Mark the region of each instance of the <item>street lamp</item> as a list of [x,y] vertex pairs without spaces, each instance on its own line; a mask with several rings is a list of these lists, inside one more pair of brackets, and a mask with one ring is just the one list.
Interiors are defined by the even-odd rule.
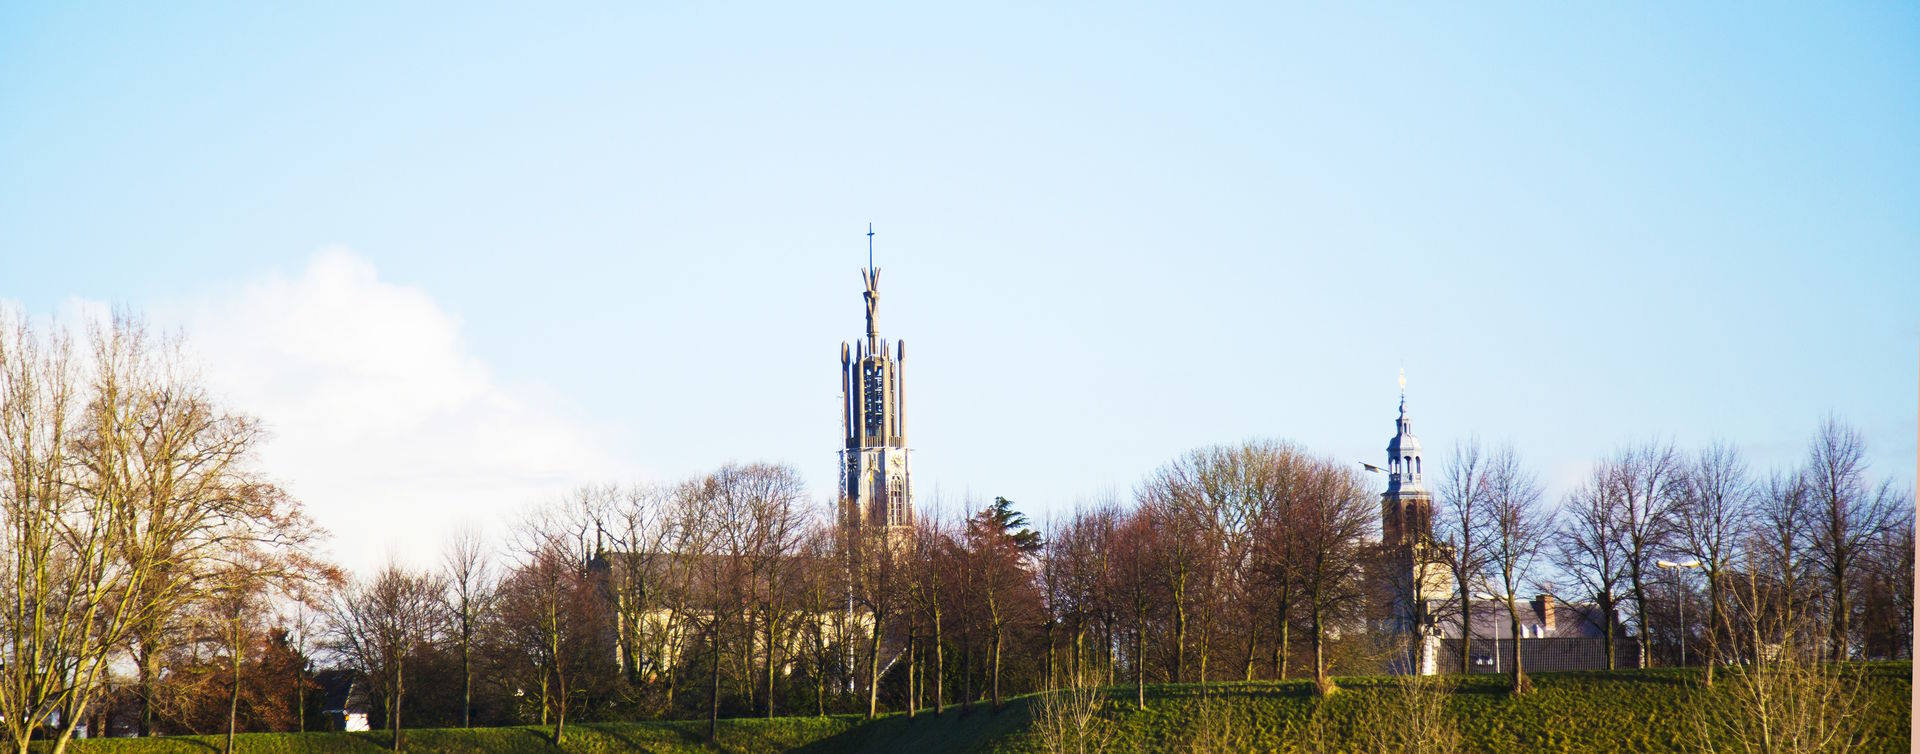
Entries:
[[1680,590],[1679,569],[1697,569],[1701,567],[1701,562],[1695,558],[1682,562],[1676,562],[1665,560],[1658,560],[1655,565],[1661,569],[1673,571],[1676,590],[1676,599],[1679,605],[1680,666],[1687,667],[1686,640],[1687,628],[1685,616],[1685,594]]
[[[1500,673],[1500,653],[1498,643],[1498,624],[1497,620],[1491,632],[1493,644],[1494,673]],[[1500,595],[1487,591],[1474,592],[1473,597],[1486,600],[1506,602],[1510,600],[1510,596]],[[1463,624],[1463,636],[1471,631],[1471,627]],[[1513,639],[1516,654],[1519,650],[1517,635]]]

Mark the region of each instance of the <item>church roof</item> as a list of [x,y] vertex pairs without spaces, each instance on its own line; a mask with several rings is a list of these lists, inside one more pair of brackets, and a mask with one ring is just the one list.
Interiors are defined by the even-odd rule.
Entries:
[[[1517,603],[1524,638],[1597,638],[1604,636],[1605,614],[1593,604],[1560,602],[1546,598],[1537,597]],[[1474,599],[1472,606],[1473,635],[1475,639],[1498,639],[1504,641],[1513,639],[1511,621],[1505,602],[1497,599]],[[1459,638],[1461,621],[1456,613],[1440,618],[1438,627],[1445,638]],[[1615,637],[1627,636],[1625,629],[1615,618]]]

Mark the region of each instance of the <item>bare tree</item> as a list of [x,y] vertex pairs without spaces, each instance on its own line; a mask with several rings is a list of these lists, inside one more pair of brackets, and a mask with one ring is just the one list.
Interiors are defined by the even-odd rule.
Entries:
[[1722,661],[1720,636],[1730,629],[1723,604],[1722,585],[1740,537],[1747,530],[1753,492],[1744,461],[1735,448],[1725,443],[1715,443],[1700,452],[1684,470],[1680,482],[1680,496],[1676,511],[1677,541],[1683,551],[1698,562],[1707,580],[1708,614],[1706,627],[1707,659],[1704,679],[1707,686],[1713,686],[1715,665]]
[[1394,677],[1380,695],[1380,703],[1368,705],[1362,719],[1365,750],[1403,754],[1454,754],[1464,749],[1462,735],[1450,703],[1456,695],[1457,681],[1449,678],[1403,675]]
[[1360,582],[1362,547],[1377,522],[1374,513],[1374,494],[1357,471],[1329,460],[1323,460],[1301,467],[1307,477],[1293,509],[1292,538],[1297,542],[1296,561],[1292,570],[1299,586],[1302,606],[1306,610],[1314,661],[1316,693],[1324,695],[1335,690],[1327,670],[1325,647],[1329,628],[1334,621],[1349,617],[1365,595]]
[[444,597],[448,614],[452,622],[452,633],[460,654],[462,682],[461,726],[471,728],[473,699],[473,654],[477,628],[493,596],[494,578],[483,538],[477,528],[463,528],[455,533],[449,541],[443,556],[442,570],[447,592]]
[[[1726,583],[1731,630],[1751,637],[1754,654],[1726,668],[1727,681],[1721,684],[1725,705],[1695,705],[1690,714],[1698,734],[1691,739],[1699,751],[1816,753],[1854,751],[1866,742],[1862,691],[1859,676],[1850,676],[1840,663],[1822,663],[1814,611],[1802,609],[1807,604],[1791,596],[1782,576],[1780,548],[1767,542],[1777,533],[1762,530],[1750,547],[1738,549]],[[1777,476],[1768,483],[1763,516],[1779,518],[1805,493],[1792,476]]]
[[748,567],[753,579],[749,585],[758,591],[757,612],[762,629],[763,674],[766,695],[765,712],[769,720],[775,714],[776,654],[789,643],[782,640],[793,611],[794,582],[801,574],[792,564],[801,547],[809,520],[804,500],[804,485],[797,470],[787,466],[757,465],[748,468],[742,479],[749,514],[748,549]]
[[1900,499],[1889,481],[1874,488],[1869,484],[1863,441],[1858,431],[1831,417],[1822,426],[1808,452],[1805,477],[1811,497],[1810,551],[1813,564],[1824,578],[1826,590],[1829,658],[1836,661],[1849,658],[1851,619],[1855,606],[1850,602],[1851,592],[1859,575],[1860,564],[1888,524]]
[[1481,514],[1486,500],[1486,462],[1478,436],[1458,443],[1439,480],[1434,518],[1438,525],[1436,535],[1443,546],[1438,549],[1455,584],[1457,611],[1460,622],[1460,673],[1471,673],[1473,585],[1487,563],[1486,524]]
[[75,366],[69,338],[61,331],[42,338],[17,317],[0,336],[0,447],[6,473],[0,499],[5,508],[8,608],[0,618],[12,647],[0,688],[0,717],[17,748],[24,752],[29,736],[59,714],[52,749],[62,753],[102,687],[119,649],[137,643],[144,698],[152,699],[152,644],[193,607],[207,604],[241,554],[301,547],[317,533],[305,520],[298,503],[259,480],[249,467],[263,433],[258,422],[215,405],[183,356],[178,341],[155,342],[138,319],[122,314],[90,330],[86,373]]
[[537,674],[541,697],[541,724],[552,724],[550,743],[561,745],[575,700],[587,697],[604,686],[606,662],[612,655],[609,607],[605,602],[602,578],[604,572],[590,567],[563,540],[549,539],[547,545],[523,553],[521,562],[500,585],[495,601],[498,630],[508,637],[508,644],[524,655]]
[[[1272,672],[1276,680],[1286,679],[1291,650],[1291,633],[1298,580],[1294,568],[1300,561],[1297,541],[1292,535],[1291,529],[1298,501],[1307,492],[1307,476],[1299,468],[1303,461],[1298,454],[1277,454],[1267,459],[1257,478],[1258,496],[1262,500],[1258,523],[1259,533],[1253,555],[1267,598],[1265,606],[1274,625]],[[1255,618],[1249,624],[1257,624],[1261,619]]]
[[866,674],[866,718],[871,719],[878,715],[878,689],[882,672],[881,662],[882,640],[902,601],[906,578],[905,543],[893,536],[886,526],[865,526],[848,533],[851,563],[849,567],[854,588],[852,592],[854,601],[864,610],[867,623]]
[[1540,507],[1542,491],[1536,476],[1524,467],[1510,443],[1496,449],[1488,459],[1486,470],[1486,502],[1488,569],[1491,575],[1499,580],[1510,621],[1513,678],[1511,687],[1512,693],[1521,694],[1531,690],[1531,684],[1524,671],[1521,644],[1522,634],[1517,591],[1528,583],[1529,572],[1551,525],[1551,520]]
[[608,635],[604,601],[599,598],[602,571],[594,566],[604,556],[605,532],[599,525],[618,494],[612,486],[583,486],[549,504],[530,507],[513,536],[521,563],[500,590],[501,614],[521,636],[517,645],[532,658],[540,677],[542,725],[552,722],[551,742],[558,746],[564,739],[565,727],[573,700],[588,690],[576,674],[592,666],[595,641]]
[[672,543],[666,563],[662,604],[667,606],[664,619],[652,630],[653,655],[664,659],[666,678],[666,707],[672,708],[682,659],[690,654],[690,629],[695,628],[708,590],[712,589],[710,571],[719,531],[719,520],[708,504],[709,488],[701,478],[678,484],[671,494],[667,540]]
[[1897,506],[1892,520],[1875,543],[1863,568],[1867,583],[1863,595],[1871,610],[1862,623],[1868,627],[1868,644],[1863,646],[1869,657],[1911,658],[1913,644],[1915,581],[1915,510],[1909,503]]
[[229,687],[224,750],[230,754],[234,750],[242,686],[241,674],[245,650],[260,634],[275,599],[305,605],[321,605],[324,595],[345,581],[342,572],[314,555],[312,549],[323,533],[276,486],[265,484],[246,484],[233,491],[236,496],[252,499],[253,513],[269,524],[270,537],[233,537],[207,554],[215,569],[203,577],[196,588],[204,594],[228,654]]
[[1607,479],[1621,503],[1620,535],[1635,612],[1635,620],[1641,639],[1640,665],[1645,667],[1651,654],[1646,650],[1648,599],[1648,571],[1671,541],[1673,531],[1670,510],[1676,495],[1675,487],[1682,465],[1671,445],[1649,443],[1623,449],[1606,463]]
[[945,706],[945,624],[942,601],[947,589],[951,564],[957,545],[936,516],[917,517],[913,541],[911,593],[914,606],[927,620],[934,660],[930,682],[933,687],[934,714],[943,714]]
[[1149,613],[1154,601],[1153,582],[1156,570],[1155,555],[1157,548],[1152,520],[1144,510],[1136,509],[1123,520],[1118,531],[1117,572],[1124,587],[1124,598],[1129,609],[1130,627],[1134,644],[1132,655],[1137,708],[1145,710],[1144,690],[1147,664],[1146,653]]
[[436,575],[412,572],[390,563],[375,574],[337,593],[329,606],[330,628],[328,645],[350,666],[358,670],[385,699],[393,751],[401,751],[408,659],[431,643],[441,639],[447,623],[441,598],[445,588]]
[[1625,553],[1618,533],[1621,517],[1621,500],[1614,485],[1608,484],[1606,468],[1596,469],[1590,478],[1570,492],[1562,509],[1560,527],[1551,537],[1553,559],[1560,572],[1572,578],[1577,586],[1579,599],[1591,601],[1596,608],[1590,619],[1602,633],[1608,670],[1617,667],[1617,628],[1621,585],[1625,578]]
[[284,613],[282,619],[286,628],[286,644],[294,662],[294,704],[293,708],[297,732],[306,733],[306,693],[314,684],[308,676],[311,663],[310,657],[316,635],[324,629],[321,623],[325,608],[324,604],[315,607],[296,601],[291,607],[291,613]]
[[15,750],[25,754],[34,731],[83,691],[68,683],[64,662],[48,660],[106,651],[86,628],[95,618],[99,598],[108,597],[114,585],[106,557],[105,533],[85,529],[69,533],[90,506],[76,494],[72,460],[68,456],[76,431],[80,378],[72,363],[70,341],[60,332],[43,339],[23,321],[12,321],[0,335],[0,440],[4,440],[5,477],[0,495],[4,507],[6,563],[4,635],[8,642],[0,692],[0,712]]
[[1138,492],[1138,504],[1157,534],[1154,538],[1159,585],[1167,597],[1173,623],[1174,646],[1172,676],[1173,682],[1183,682],[1187,677],[1187,654],[1191,617],[1200,567],[1209,549],[1203,522],[1195,513],[1200,485],[1193,456],[1165,465],[1153,474]]

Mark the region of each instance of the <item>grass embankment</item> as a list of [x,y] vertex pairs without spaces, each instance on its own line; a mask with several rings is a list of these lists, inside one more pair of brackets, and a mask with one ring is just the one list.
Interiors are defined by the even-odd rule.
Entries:
[[[853,716],[723,720],[717,744],[706,744],[704,721],[672,721],[570,725],[564,747],[548,745],[543,728],[449,729],[407,731],[408,752],[713,752],[906,752],[913,754],[1042,751],[1041,741],[1030,731],[1037,697],[1021,697],[995,712],[983,705],[909,719],[897,713],[868,724]],[[1645,670],[1534,675],[1535,693],[1516,698],[1507,694],[1501,677],[1478,677],[1461,681],[1446,703],[1460,730],[1464,751],[1497,753],[1557,751],[1683,752],[1698,734],[1696,710],[1724,705],[1721,695],[1699,688],[1697,671]],[[1315,700],[1306,681],[1149,686],[1147,710],[1134,708],[1132,688],[1116,689],[1101,723],[1111,751],[1187,751],[1204,742],[1232,751],[1367,751],[1367,731],[1395,704],[1391,680],[1355,677],[1339,681],[1343,689],[1328,700]],[[1911,663],[1858,665],[1866,745],[1861,751],[1907,751]],[[238,750],[263,754],[385,751],[386,733],[241,734]],[[151,754],[219,751],[221,737],[87,740],[75,748],[82,754]]]
[[[1504,677],[1477,677],[1461,681],[1446,705],[1457,721],[1464,751],[1501,754],[1547,752],[1688,752],[1700,733],[1700,708],[1726,713],[1724,694],[1700,688],[1698,670],[1660,670],[1536,674],[1534,693],[1515,698],[1506,692]],[[1370,751],[1369,727],[1395,715],[1392,682],[1388,678],[1341,679],[1341,691],[1326,700],[1315,700],[1308,681],[1149,686],[1147,710],[1136,709],[1132,689],[1116,689],[1103,718],[1109,751]],[[980,709],[909,721],[898,714],[805,746],[801,751],[905,752],[932,754],[973,751],[1007,753],[1045,751],[1030,729],[1036,698],[1024,696],[996,714]],[[1859,665],[1849,671],[1861,674],[1862,723],[1867,739],[1860,752],[1903,752],[1908,750],[1911,663]]]
[[[472,752],[602,754],[621,752],[779,752],[796,750],[810,743],[843,733],[863,722],[858,716],[788,717],[771,720],[749,718],[721,720],[715,745],[706,743],[706,721],[651,721],[627,723],[569,723],[562,747],[550,744],[551,727],[412,729],[403,732],[404,751],[414,754],[467,754]],[[363,733],[245,733],[236,735],[236,751],[248,754],[374,754],[390,751],[391,737],[386,731]],[[172,736],[146,739],[124,738],[75,741],[75,754],[205,754],[224,750],[224,736]]]

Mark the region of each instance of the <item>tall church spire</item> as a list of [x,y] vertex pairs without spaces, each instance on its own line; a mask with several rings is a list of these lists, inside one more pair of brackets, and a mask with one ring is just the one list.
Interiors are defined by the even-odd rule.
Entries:
[[890,344],[878,336],[876,319],[878,299],[878,270],[873,261],[873,227],[869,222],[869,261],[862,273],[866,311],[866,330],[864,342],[842,345],[843,435],[841,493],[845,523],[849,528],[863,525],[904,526],[912,524],[909,465],[904,410],[904,342]]

